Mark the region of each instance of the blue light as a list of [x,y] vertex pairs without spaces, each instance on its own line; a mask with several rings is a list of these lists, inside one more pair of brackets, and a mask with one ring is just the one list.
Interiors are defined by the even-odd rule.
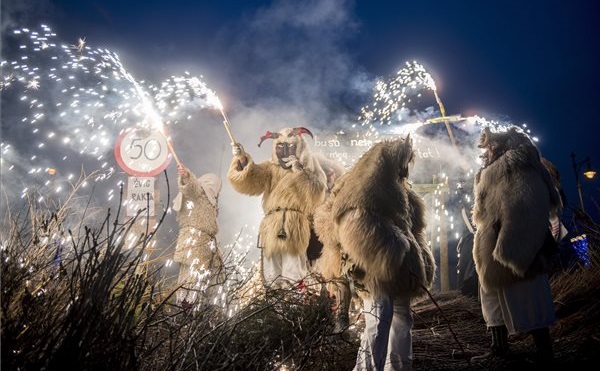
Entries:
[[571,239],[571,243],[577,257],[584,267],[588,268],[591,264],[589,252],[589,242],[586,234],[582,234],[582,235],[575,237]]

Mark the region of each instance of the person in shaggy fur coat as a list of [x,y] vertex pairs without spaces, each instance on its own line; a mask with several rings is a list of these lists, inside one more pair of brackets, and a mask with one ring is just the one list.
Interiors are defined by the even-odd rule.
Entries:
[[264,215],[259,227],[259,246],[262,250],[263,271],[266,288],[287,288],[296,285],[301,287],[305,284],[304,279],[309,275],[307,252],[312,235],[312,221],[314,209],[324,201],[327,188],[327,180],[326,175],[319,162],[312,154],[302,135],[307,134],[312,137],[312,133],[304,127],[288,127],[276,132],[267,132],[261,139],[259,146],[265,139],[273,139],[272,158],[261,163],[255,163],[252,158],[239,143],[232,143],[233,156],[227,176],[230,183],[235,190],[243,194],[254,196],[262,195],[262,206]]
[[554,305],[547,272],[551,266],[549,258],[556,246],[550,230],[549,218],[562,207],[560,196],[549,173],[542,162],[539,151],[527,135],[515,128],[502,132],[491,132],[487,127],[481,134],[479,147],[486,151],[482,156],[483,165],[476,175],[474,192],[475,196],[473,215],[477,231],[474,240],[473,255],[480,283],[480,297],[483,316],[492,336],[491,351],[473,360],[480,360],[495,356],[506,356],[508,352],[508,334],[527,333],[532,334],[536,347],[537,362],[546,364],[552,361],[553,354],[549,328],[555,320]]
[[330,213],[328,217],[320,216],[318,223],[330,223],[333,233],[327,237],[336,240],[348,258],[351,267],[349,273],[364,302],[365,329],[362,335],[355,370],[410,370],[412,366],[412,323],[411,302],[423,296],[432,284],[435,270],[435,261],[426,239],[425,205],[421,198],[411,189],[408,182],[409,168],[414,156],[411,139],[407,138],[377,143],[366,152],[357,162],[334,186],[330,200]]
[[178,180],[179,194],[175,197],[173,208],[177,213],[179,232],[173,260],[180,265],[178,280],[178,285],[182,288],[177,291],[177,301],[181,303],[186,302],[190,305],[198,300],[197,292],[212,293],[214,286],[220,283],[224,274],[222,256],[217,244],[216,237],[218,230],[217,218],[218,214],[218,198],[222,184],[221,180],[216,174],[210,173],[197,177],[184,166],[178,165]]

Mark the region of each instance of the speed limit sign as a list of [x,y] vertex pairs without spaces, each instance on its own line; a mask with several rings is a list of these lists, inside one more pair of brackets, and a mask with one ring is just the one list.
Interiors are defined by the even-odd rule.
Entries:
[[164,135],[157,131],[137,129],[130,129],[122,133],[117,139],[114,151],[117,162],[122,169],[130,175],[141,177],[148,177],[157,175],[168,166],[172,157],[171,153],[169,152],[167,140]]

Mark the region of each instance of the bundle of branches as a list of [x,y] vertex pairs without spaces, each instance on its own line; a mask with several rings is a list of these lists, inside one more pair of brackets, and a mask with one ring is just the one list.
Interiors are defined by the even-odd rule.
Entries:
[[7,215],[0,239],[2,294],[1,300],[2,330],[2,363],[6,369],[157,370],[276,370],[288,368],[302,370],[346,369],[352,368],[358,346],[358,336],[333,334],[333,323],[330,298],[312,290],[285,289],[264,291],[247,291],[248,281],[257,276],[240,277],[237,267],[245,262],[229,259],[225,260],[226,284],[220,288],[225,299],[217,305],[207,294],[216,290],[201,291],[192,305],[183,305],[175,300],[175,288],[162,278],[161,269],[145,262],[146,252],[157,232],[141,233],[132,245],[129,237],[138,218],[124,219],[118,207],[114,217],[109,209],[89,219],[80,212],[86,207],[67,203],[43,207],[32,201],[19,213]]
[[125,249],[125,238],[136,218],[122,224],[118,222],[119,216],[112,217],[109,208],[104,219],[94,223],[96,227],[85,226],[86,215],[81,214],[81,205],[73,196],[60,206],[40,205],[34,202],[28,202],[20,212],[7,214],[1,236],[2,322],[2,364],[9,369],[63,369],[68,366],[80,369],[135,369],[137,364],[135,345],[148,313],[154,310],[150,305],[157,292],[139,272],[144,249],[150,238],[146,236],[130,249]]
[[351,369],[358,344],[332,334],[332,322],[329,298],[318,295],[312,295],[292,289],[284,289],[270,290],[252,299],[240,310],[208,328],[200,326],[204,322],[200,317],[207,314],[200,311],[190,317],[184,330],[180,335],[186,338],[187,349],[177,353],[178,361],[183,369],[222,370],[278,370],[282,369],[307,370],[338,369],[340,363],[346,362]]

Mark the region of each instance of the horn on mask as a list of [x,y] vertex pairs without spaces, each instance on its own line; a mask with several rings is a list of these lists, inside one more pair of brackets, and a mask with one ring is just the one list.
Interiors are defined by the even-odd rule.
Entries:
[[279,137],[280,135],[280,134],[275,132],[275,133],[268,131],[267,131],[265,135],[261,136],[261,139],[258,145],[259,148],[263,142],[267,139],[275,139]]
[[311,131],[304,127],[295,127],[294,129],[293,127],[291,134],[301,136],[301,135],[306,133],[307,134],[312,138],[314,139],[314,137]]

